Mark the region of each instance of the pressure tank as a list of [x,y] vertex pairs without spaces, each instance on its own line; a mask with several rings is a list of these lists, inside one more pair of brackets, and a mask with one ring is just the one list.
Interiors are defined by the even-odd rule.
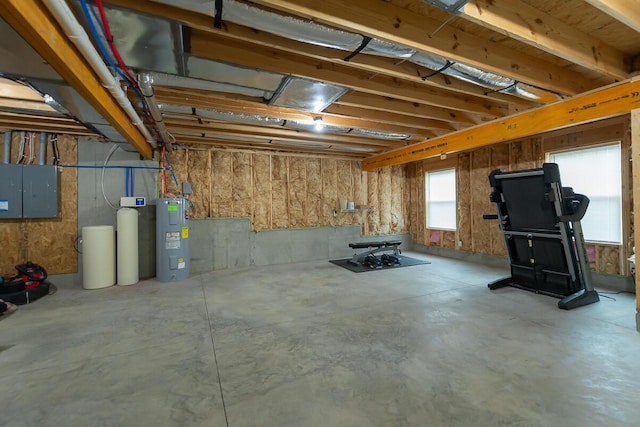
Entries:
[[178,196],[177,198],[158,198],[156,206],[156,275],[158,280],[163,282],[180,281],[188,278],[190,265],[189,244],[189,200]]

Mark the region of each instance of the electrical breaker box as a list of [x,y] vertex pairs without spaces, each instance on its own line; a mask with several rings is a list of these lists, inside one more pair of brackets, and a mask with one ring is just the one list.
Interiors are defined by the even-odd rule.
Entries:
[[22,173],[23,165],[15,164],[0,164],[0,219],[5,219],[22,218],[23,201],[22,200],[23,192]]
[[58,175],[57,168],[52,165],[25,165],[23,168],[23,218],[53,218],[59,216],[58,201]]
[[59,209],[58,186],[59,181],[57,168],[52,165],[32,165],[10,164],[0,164],[0,219],[39,218],[54,218],[59,217]]

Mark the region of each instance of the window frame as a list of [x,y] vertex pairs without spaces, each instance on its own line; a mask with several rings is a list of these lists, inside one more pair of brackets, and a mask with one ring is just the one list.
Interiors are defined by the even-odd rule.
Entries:
[[[424,172],[424,181],[425,185],[424,189],[425,197],[425,229],[428,230],[453,231],[457,231],[458,225],[457,205],[458,201],[457,192],[458,188],[457,177],[457,168],[453,166],[431,169]],[[454,184],[453,200],[454,208],[454,228],[435,226],[429,226],[429,174],[430,174],[448,171],[453,172]]]
[[[620,154],[620,163],[619,167],[620,175],[619,204],[620,218],[619,216],[620,236],[619,241],[605,240],[592,240],[585,237],[585,243],[592,244],[607,245],[622,246],[626,241],[624,233],[625,228],[624,223],[625,219],[624,216],[625,196],[623,191],[624,181],[624,170],[622,166],[623,157],[625,152],[622,139],[617,139],[599,143],[580,145],[579,146],[553,149],[552,147],[545,151],[545,161],[552,162],[552,155],[557,154],[576,152],[600,148],[612,146],[617,146]],[[565,183],[563,180],[563,185],[572,183]]]

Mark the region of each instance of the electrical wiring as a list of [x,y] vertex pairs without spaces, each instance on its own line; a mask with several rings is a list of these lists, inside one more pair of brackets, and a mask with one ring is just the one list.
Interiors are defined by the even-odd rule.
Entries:
[[119,208],[117,208],[111,204],[109,200],[107,199],[104,186],[104,176],[107,164],[111,157],[118,148],[119,148],[117,144],[115,144],[110,151],[107,156],[105,160],[102,168],[101,179],[101,188],[103,197],[105,201],[112,209],[116,210]]
[[127,85],[133,89],[137,96],[141,100],[144,115],[153,123],[153,119],[150,114],[144,98],[136,82],[126,68],[126,66],[122,62],[123,69],[117,66],[116,65],[104,45],[95,25],[94,18],[98,24],[105,39],[109,40],[104,27],[93,11],[88,6],[86,0],[80,0],[80,3],[91,32],[101,53],[110,66],[122,79]]
[[164,154],[166,160],[166,164],[171,173],[175,183],[175,184],[179,194],[180,193],[179,188],[179,184],[177,178],[175,174],[167,153],[165,149]]
[[132,81],[132,85],[138,89],[140,89],[137,82],[129,72],[116,47],[110,29],[103,4],[101,0],[96,0],[96,5],[98,8],[101,17],[102,23],[105,33],[107,37],[107,41],[116,60],[123,70]]
[[22,164],[25,156],[24,150],[25,144],[25,136],[26,136],[24,132],[21,132],[20,136],[19,154],[19,158],[17,163]]

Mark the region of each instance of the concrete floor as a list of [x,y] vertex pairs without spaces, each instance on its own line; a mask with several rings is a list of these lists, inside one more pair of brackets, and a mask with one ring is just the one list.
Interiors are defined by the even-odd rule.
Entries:
[[626,293],[570,312],[557,309],[555,299],[509,288],[490,292],[485,283],[503,276],[506,271],[433,256],[408,254],[432,260],[432,264],[385,271],[355,274],[325,261],[219,271],[195,276],[181,283],[159,283],[151,279],[129,287],[114,287],[101,290],[62,289],[0,321],[0,423],[4,426],[499,426],[635,426],[639,423],[640,335],[635,329],[635,299]]

